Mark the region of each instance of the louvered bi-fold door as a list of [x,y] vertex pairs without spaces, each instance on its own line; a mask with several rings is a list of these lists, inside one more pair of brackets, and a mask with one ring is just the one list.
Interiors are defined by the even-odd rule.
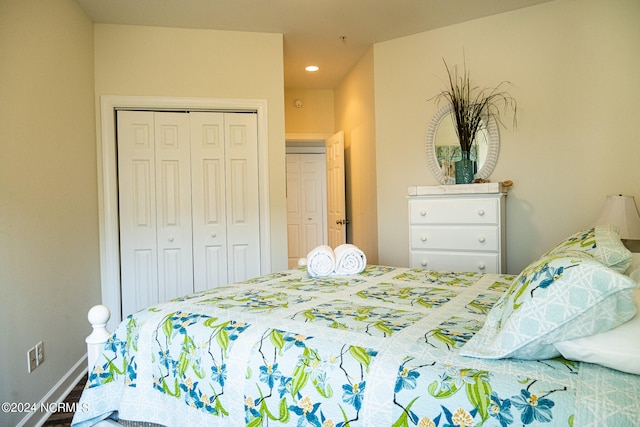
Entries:
[[118,164],[120,227],[122,310],[123,317],[152,304],[191,293],[260,275],[259,212],[256,115],[246,113],[220,113],[206,112],[188,113],[118,111]]

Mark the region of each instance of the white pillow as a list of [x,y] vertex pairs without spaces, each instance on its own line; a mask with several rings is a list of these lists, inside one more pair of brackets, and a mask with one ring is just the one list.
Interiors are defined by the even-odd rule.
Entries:
[[[611,330],[591,336],[555,343],[556,349],[567,359],[592,363],[634,374],[640,375],[640,286],[634,290],[634,297],[637,313],[631,320]],[[636,274],[640,274],[640,270],[636,270]]]

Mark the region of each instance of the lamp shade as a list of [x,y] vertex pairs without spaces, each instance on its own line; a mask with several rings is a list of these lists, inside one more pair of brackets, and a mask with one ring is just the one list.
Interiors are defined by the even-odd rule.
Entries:
[[608,195],[596,221],[595,225],[603,225],[612,224],[619,227],[620,239],[640,240],[640,216],[636,207],[633,196],[613,195]]

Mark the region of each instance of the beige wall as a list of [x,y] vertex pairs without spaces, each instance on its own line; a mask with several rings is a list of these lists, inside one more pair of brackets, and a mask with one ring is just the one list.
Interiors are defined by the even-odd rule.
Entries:
[[273,271],[287,268],[285,190],[284,97],[282,51],[282,34],[273,34],[114,25],[95,25],[95,82],[97,103],[101,95],[133,95],[175,97],[229,98],[266,99],[268,104],[270,217],[271,223],[271,267]]
[[376,180],[375,115],[374,95],[373,49],[369,49],[344,80],[336,89],[335,101],[336,109],[336,128],[345,132],[345,153],[347,208],[351,222],[349,241],[360,247],[366,254],[368,263],[378,263],[378,246]]
[[[336,132],[334,112],[334,90],[317,90],[287,89],[285,92],[285,126],[287,134],[314,134],[329,135]],[[302,107],[298,108],[293,104],[296,99],[302,101]]]
[[443,57],[450,64],[462,64],[464,54],[473,82],[482,86],[496,85],[504,79],[513,82],[511,93],[518,101],[518,125],[515,131],[501,130],[501,152],[492,181],[513,180],[515,184],[507,199],[508,271],[515,273],[553,244],[573,232],[591,225],[607,194],[628,194],[640,201],[640,139],[638,131],[640,50],[640,2],[633,0],[602,1],[598,0],[559,0],[528,8],[378,44],[374,48],[376,112],[379,253],[381,264],[408,265],[407,186],[436,184],[427,167],[424,152],[424,139],[427,126],[437,108],[430,99],[444,87]]
[[[87,309],[100,300],[93,65],[93,25],[73,0],[42,1],[2,0],[0,6],[0,146],[0,318],[2,329],[0,336],[0,402],[38,402],[87,351],[83,341],[90,329],[86,322]],[[45,362],[27,375],[27,351],[41,339],[45,346]],[[14,425],[27,414],[1,412],[0,426]]]

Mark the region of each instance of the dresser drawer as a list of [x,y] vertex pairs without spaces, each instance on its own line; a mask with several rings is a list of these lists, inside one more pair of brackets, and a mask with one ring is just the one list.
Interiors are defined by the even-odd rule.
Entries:
[[461,272],[500,273],[499,254],[458,253],[435,252],[421,251],[413,251],[411,254],[411,268],[416,268],[425,270]]
[[410,230],[411,249],[431,249],[473,251],[499,251],[500,231],[497,226],[412,226]]
[[409,204],[410,218],[411,224],[458,224],[462,223],[481,224],[497,224],[499,219],[499,207],[498,200],[494,199],[465,198],[463,199],[430,199],[410,200]]

